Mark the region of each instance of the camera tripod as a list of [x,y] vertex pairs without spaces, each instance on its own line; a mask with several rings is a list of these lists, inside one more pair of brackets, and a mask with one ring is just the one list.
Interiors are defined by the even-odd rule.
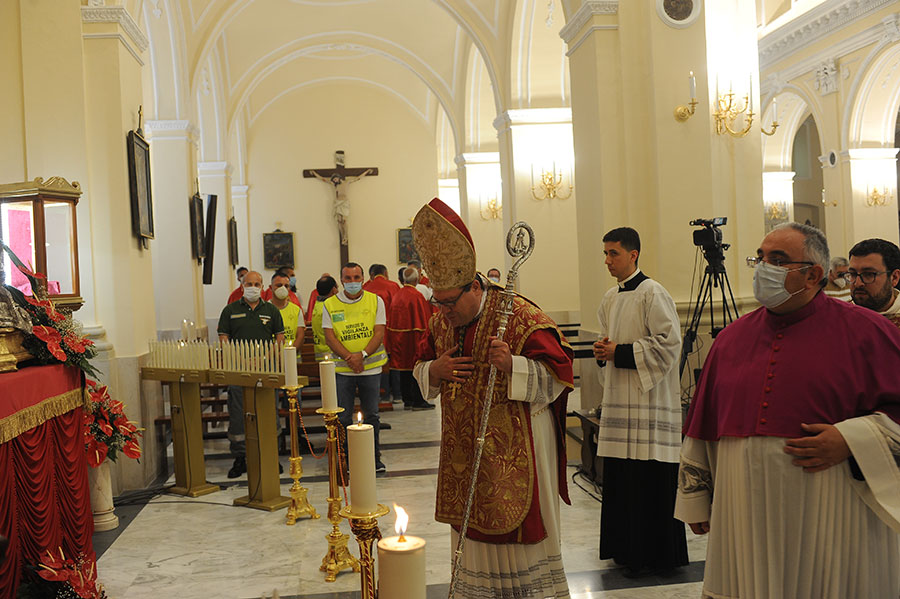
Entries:
[[[739,315],[728,276],[724,267],[724,254],[721,261],[715,260],[707,264],[698,292],[697,298],[690,319],[690,324],[684,335],[679,367],[679,376],[682,376],[688,357],[693,351],[704,310],[708,303],[711,333],[712,339]],[[713,294],[715,289],[719,290],[720,295],[722,324],[717,327]],[[704,256],[708,258],[705,251]]]

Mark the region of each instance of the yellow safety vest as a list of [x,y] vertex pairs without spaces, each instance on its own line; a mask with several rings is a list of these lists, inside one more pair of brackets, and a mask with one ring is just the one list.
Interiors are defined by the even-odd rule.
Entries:
[[[329,297],[324,303],[330,315],[335,336],[348,351],[354,353],[363,351],[366,347],[374,334],[378,297],[374,294],[363,290],[363,296],[357,301],[353,303],[344,303],[336,296]],[[384,365],[388,360],[383,344],[364,360],[364,370],[370,370]],[[344,360],[335,357],[335,372],[353,372]]]
[[279,309],[281,314],[285,331],[284,333],[287,344],[293,344],[296,338],[297,329],[299,324],[300,308],[296,305],[289,301],[288,302],[284,309]]
[[311,323],[313,334],[315,357],[316,361],[321,361],[333,353],[327,344],[322,327],[322,317],[324,309],[324,301],[316,301],[313,308]]

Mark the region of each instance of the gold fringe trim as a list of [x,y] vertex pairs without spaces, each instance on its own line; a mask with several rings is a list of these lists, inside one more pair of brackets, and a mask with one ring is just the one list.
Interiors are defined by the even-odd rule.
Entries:
[[39,403],[28,407],[0,420],[0,444],[5,443],[25,432],[40,425],[49,420],[66,413],[84,404],[84,396],[81,388],[77,388],[56,396],[44,399]]

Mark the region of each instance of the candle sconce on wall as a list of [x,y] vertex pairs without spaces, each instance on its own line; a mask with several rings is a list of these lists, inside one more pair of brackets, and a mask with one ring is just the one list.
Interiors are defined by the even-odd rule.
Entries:
[[677,122],[686,122],[690,117],[694,115],[697,103],[696,94],[696,81],[692,70],[689,74],[689,94],[690,100],[687,105],[680,105],[675,108],[674,115]]
[[821,193],[822,197],[822,204],[827,207],[827,206],[836,207],[838,204],[837,200],[828,201],[826,200],[826,196],[825,189],[823,188]]
[[773,221],[780,221],[788,218],[788,212],[786,204],[783,202],[775,202],[768,205],[766,209],[766,216]]
[[[727,134],[733,137],[740,138],[748,134],[752,125],[754,115],[752,97],[752,75],[749,84],[749,90],[742,100],[736,100],[736,96],[731,87],[726,94],[719,94],[718,76],[717,78],[715,99],[716,109],[713,113],[716,126],[716,133],[720,135]],[[736,129],[736,122],[739,117],[743,117],[743,127]],[[771,132],[774,133],[774,127]]]
[[480,203],[480,214],[482,219],[487,221],[490,220],[502,218],[502,205],[496,195],[486,200],[482,197],[479,203]]
[[552,199],[556,198],[563,200],[568,199],[572,194],[574,188],[571,167],[570,172],[568,188],[568,192],[564,195],[560,192],[565,186],[562,181],[563,177],[562,171],[557,171],[555,161],[552,168],[549,172],[542,168],[540,179],[536,184],[534,177],[534,164],[531,168],[531,181],[532,185],[531,189],[533,197],[537,200]]
[[887,186],[883,186],[881,190],[877,187],[870,190],[867,185],[866,201],[866,205],[871,207],[878,206],[885,206],[893,199],[893,195],[889,191]]

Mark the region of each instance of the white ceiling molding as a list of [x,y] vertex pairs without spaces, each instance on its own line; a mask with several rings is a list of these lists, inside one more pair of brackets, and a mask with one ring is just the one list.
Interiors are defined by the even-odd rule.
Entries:
[[596,15],[609,15],[618,13],[619,0],[586,0],[575,14],[559,32],[560,37],[568,44],[572,41],[581,29]]
[[[843,57],[872,44],[889,38],[891,31],[897,28],[898,13],[886,18],[880,23],[842,40],[825,48],[820,52],[790,66],[782,71],[769,73],[765,79],[761,81],[761,97],[778,92],[788,82],[808,73],[812,73],[822,64],[832,60],[839,61]],[[764,65],[760,53],[760,73],[764,72],[766,68],[772,66],[772,61]]]
[[760,68],[764,69],[796,52],[813,44],[830,34],[896,1],[897,0],[827,0],[820,5],[765,35],[759,41],[759,54]]
[[301,5],[317,7],[331,7],[372,3],[376,0],[290,0],[290,2]]
[[497,37],[499,20],[499,9],[501,2],[495,1],[492,4],[494,9],[493,22],[489,20],[488,16],[483,13],[471,0],[466,0],[466,4],[470,7],[488,28],[495,37]]
[[141,53],[147,49],[149,41],[135,21],[125,8],[121,6],[81,6],[82,23],[117,23],[131,40]]
[[572,120],[572,113],[571,108],[537,108],[533,109],[526,109],[508,110],[497,117],[493,122],[493,124],[499,135],[513,126],[526,125],[567,124],[571,124]]
[[135,59],[139,66],[144,66],[144,63],[139,54],[122,34],[116,33],[83,33],[83,39],[118,39],[126,49]]

